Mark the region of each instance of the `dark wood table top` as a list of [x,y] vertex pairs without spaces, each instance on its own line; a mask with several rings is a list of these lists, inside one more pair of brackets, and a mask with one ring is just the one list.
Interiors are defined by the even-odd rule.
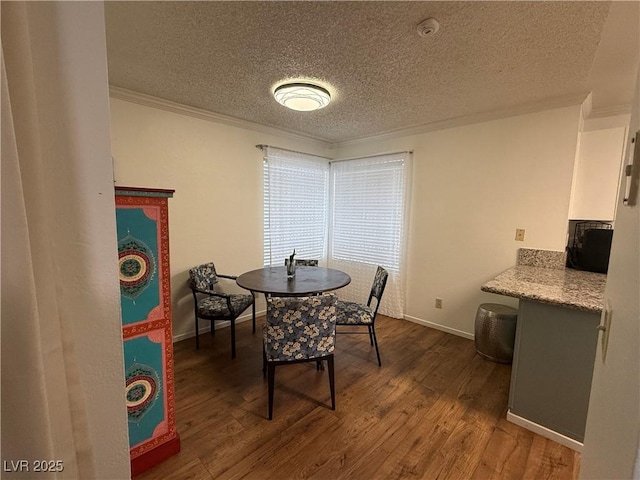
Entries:
[[301,296],[339,289],[349,284],[351,280],[349,275],[339,270],[320,267],[297,266],[295,275],[292,279],[288,279],[285,265],[284,266],[268,267],[247,272],[237,277],[236,281],[239,286],[248,290],[259,292],[276,296]]

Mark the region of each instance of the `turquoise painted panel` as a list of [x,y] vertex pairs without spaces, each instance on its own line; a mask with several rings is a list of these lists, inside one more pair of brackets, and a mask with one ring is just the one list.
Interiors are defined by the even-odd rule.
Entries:
[[160,423],[166,420],[166,415],[164,401],[164,368],[162,362],[163,343],[155,343],[145,336],[125,340],[124,345],[127,409],[128,411],[129,445],[132,447],[153,437],[153,432]]
[[147,217],[141,208],[118,208],[116,213],[119,259],[119,272],[121,292],[122,323],[125,325],[146,320],[150,312],[160,304],[160,291],[158,273],[158,222]]

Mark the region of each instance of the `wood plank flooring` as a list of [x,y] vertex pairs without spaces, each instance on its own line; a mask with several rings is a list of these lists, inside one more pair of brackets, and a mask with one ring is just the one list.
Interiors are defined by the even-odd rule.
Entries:
[[[136,477],[136,480],[171,479],[324,479],[577,479],[580,454],[515,425],[505,420],[511,366],[485,361],[477,355],[472,341],[402,320],[380,316],[376,324],[383,366],[378,368],[375,352],[365,335],[338,335],[335,355],[336,369],[336,411],[331,410],[327,371],[317,371],[312,363],[277,367],[273,421],[267,421],[267,384],[262,374],[261,333],[251,334],[250,321],[237,325],[237,358],[231,361],[229,328],[218,330],[214,336],[201,335],[201,349],[196,351],[194,338],[175,344],[176,417],[182,452]],[[261,318],[256,331],[261,332]]]

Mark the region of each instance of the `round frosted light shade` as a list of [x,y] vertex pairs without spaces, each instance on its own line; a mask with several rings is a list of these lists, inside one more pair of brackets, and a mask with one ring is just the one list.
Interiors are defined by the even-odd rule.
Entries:
[[299,111],[311,111],[323,108],[329,104],[331,98],[329,92],[325,89],[316,85],[299,83],[283,84],[275,89],[274,96],[277,102],[288,108]]

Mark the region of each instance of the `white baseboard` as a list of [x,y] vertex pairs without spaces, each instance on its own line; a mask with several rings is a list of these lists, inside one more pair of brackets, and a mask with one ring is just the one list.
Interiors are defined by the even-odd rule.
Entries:
[[[424,320],[408,315],[404,315],[404,319],[412,322],[418,324],[432,328],[465,338],[473,340],[475,335],[463,331]],[[196,335],[192,332],[173,335],[173,343],[193,337]],[[253,314],[249,313],[242,316],[235,321],[239,323],[251,320]],[[215,326],[216,330],[229,327],[229,322],[215,322]],[[200,334],[210,332],[210,325],[208,325],[199,329]],[[266,310],[256,311],[256,317],[266,315]],[[202,322],[206,324],[210,322],[204,321]]]
[[404,315],[404,319],[422,325],[452,334],[458,336],[472,340],[474,340],[474,335],[466,332],[449,327],[421,319],[407,315]]
[[579,453],[582,453],[583,444],[577,441],[543,426],[517,415],[508,410],[507,413],[507,420],[526,429],[565,446]]
[[[195,337],[195,333],[192,331],[188,333],[177,334],[173,336],[173,343],[190,338]],[[199,334],[207,333],[211,331],[211,322],[202,319],[202,323],[208,324],[207,326],[199,328]],[[252,320],[252,313],[248,313],[237,318],[236,323],[240,323]],[[227,328],[230,326],[230,322],[226,321],[222,322],[215,321],[215,329],[218,330],[222,328]],[[265,310],[261,311],[256,311],[256,318],[266,314]]]

